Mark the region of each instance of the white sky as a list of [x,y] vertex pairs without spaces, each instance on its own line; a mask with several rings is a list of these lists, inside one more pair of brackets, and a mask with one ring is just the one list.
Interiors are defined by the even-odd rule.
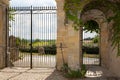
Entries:
[[[51,14],[53,15],[49,14],[48,15],[46,14],[36,14],[38,15],[33,14],[33,18],[32,23],[33,21],[33,27],[32,32],[33,30],[32,36],[33,34],[33,39],[56,39],[57,35],[57,14]],[[30,31],[31,27],[30,29],[31,24],[30,26],[31,23],[30,18],[31,20],[30,14],[26,15],[28,14],[22,14],[24,15],[18,14],[17,14],[14,16],[15,20],[16,21],[12,21],[11,24],[13,26],[11,26],[9,34],[12,35],[13,35],[20,38],[30,39],[31,31],[30,33],[31,29]],[[10,6],[15,7],[31,7],[29,6],[37,7],[46,6],[44,7],[49,6],[56,6],[56,4],[55,0],[11,0],[10,2]],[[49,11],[46,13],[50,13]],[[42,13],[39,11],[38,11],[38,12]],[[19,13],[18,11],[17,13]]]
[[[56,39],[57,35],[57,17],[56,19],[57,14],[33,14],[33,18],[32,22],[33,24],[32,31],[33,39],[43,39],[41,40],[50,39]],[[17,14],[14,16],[15,20],[9,23],[12,25],[10,28],[9,34],[11,35],[15,35],[13,36],[18,37],[22,39],[30,39],[31,37],[31,15],[29,14]],[[19,13],[18,11],[17,13]],[[41,13],[43,13],[42,11]]]
[[10,2],[10,6],[56,6],[56,4],[55,0],[11,0]]
[[[11,0],[10,2],[10,6],[15,7],[27,7],[30,6],[28,7],[33,6],[35,7],[36,6],[40,7],[41,6],[56,6],[56,4],[55,0]],[[35,27],[39,27],[37,26],[41,23],[44,23],[45,20],[40,19],[39,20],[40,21],[36,21],[39,19],[37,17],[36,19],[32,20],[35,21],[33,22],[33,26]],[[92,37],[93,37],[97,34],[95,33],[91,33],[87,32],[89,33],[83,33],[83,38]],[[56,34],[52,37],[55,39],[56,35],[57,37],[56,32],[58,31],[54,30],[50,30],[53,31],[51,34],[51,35]],[[49,33],[44,32],[44,33],[40,34],[42,35],[47,36],[43,38],[47,38],[48,34],[50,34],[51,33]],[[39,34],[41,33],[37,33],[38,32],[34,30],[36,32],[34,35],[33,33],[34,38],[40,37],[35,35],[35,34]],[[22,30],[21,31],[19,27],[17,30],[17,27],[15,32],[14,30],[14,33],[17,32],[23,31]],[[51,20],[52,25],[50,26],[55,25],[57,25],[57,23],[52,23],[52,22]],[[24,21],[18,23],[23,23],[27,21],[22,20]],[[54,19],[55,18],[53,21],[58,19],[56,18],[55,17],[54,15]],[[24,23],[25,26],[30,25],[26,23],[25,25]],[[16,34],[16,36],[21,36],[17,34]],[[46,27],[47,30],[47,25],[43,27]],[[38,22],[36,24],[34,22],[36,22]],[[19,25],[21,24],[17,24],[15,25]],[[28,36],[23,36],[26,37]],[[29,30],[28,28],[27,30]]]

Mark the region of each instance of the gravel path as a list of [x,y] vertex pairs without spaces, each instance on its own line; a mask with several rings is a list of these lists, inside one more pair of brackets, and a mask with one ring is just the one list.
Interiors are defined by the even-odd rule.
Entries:
[[[49,68],[54,68],[56,65],[56,56],[54,55],[33,55],[32,58],[32,66],[35,68],[46,68],[44,67]],[[30,55],[25,55],[22,59],[16,60],[18,61],[13,62],[14,67],[28,67],[26,68],[30,67],[30,62],[31,58],[30,60]],[[100,62],[98,58],[83,58],[83,64],[92,65],[99,65],[99,61]]]
[[12,68],[7,68],[0,70],[0,80],[120,80],[120,78],[116,78],[111,72],[108,71],[110,70],[107,70],[101,67],[97,66],[91,66],[86,68],[88,69],[86,76],[88,78],[82,79],[68,79],[63,77],[62,73],[58,71],[53,68],[36,68],[32,69],[24,68],[14,68],[16,67]]

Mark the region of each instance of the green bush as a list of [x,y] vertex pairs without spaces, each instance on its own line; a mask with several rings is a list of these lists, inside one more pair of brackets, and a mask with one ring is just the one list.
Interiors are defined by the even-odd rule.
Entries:
[[82,65],[81,70],[77,69],[79,70],[72,70],[67,66],[69,65],[65,63],[64,65],[63,63],[62,71],[65,72],[65,77],[70,78],[85,78],[85,75],[87,71],[85,65]]
[[82,49],[83,53],[94,54],[99,54],[99,47],[95,46],[97,47],[92,46],[94,47],[85,46],[84,45]]
[[67,73],[66,72],[65,77],[70,78],[82,78],[81,71],[80,70],[74,71],[76,70],[69,70],[71,71]]
[[57,50],[56,52],[56,45],[51,45],[53,46],[46,46],[44,47],[45,53],[46,54],[56,54]]
[[66,63],[64,64],[63,65],[63,66],[61,70],[66,73],[71,69],[69,68],[67,63]]
[[99,43],[99,36],[97,34],[93,39],[93,43]]
[[[44,46],[45,54],[54,54],[52,55],[56,54],[56,45],[51,45],[53,46]],[[20,48],[18,49],[22,52],[30,53],[31,52],[30,48],[26,48],[28,47],[24,48]],[[35,47],[32,48],[32,53],[38,53],[38,49]]]

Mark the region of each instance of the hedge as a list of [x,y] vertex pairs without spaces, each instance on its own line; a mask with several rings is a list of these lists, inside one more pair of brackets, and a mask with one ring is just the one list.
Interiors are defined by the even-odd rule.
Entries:
[[84,52],[82,53],[93,54],[99,54],[99,47],[93,47],[83,46],[82,51]]
[[[54,45],[52,46],[44,46],[45,54],[54,54],[52,55],[56,54],[56,46]],[[31,51],[31,49],[26,47],[27,48],[20,48],[18,49],[22,52],[30,53]],[[32,49],[32,53],[38,53],[38,48],[34,47]]]

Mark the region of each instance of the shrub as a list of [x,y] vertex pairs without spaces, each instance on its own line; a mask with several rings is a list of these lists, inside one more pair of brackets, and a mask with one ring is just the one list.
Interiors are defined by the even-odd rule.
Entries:
[[92,46],[94,47],[83,46],[82,50],[84,54],[85,53],[94,54],[99,54],[99,47],[95,46],[97,47]]
[[69,68],[67,63],[66,63],[64,64],[63,65],[63,66],[61,70],[66,73],[71,69]]
[[51,45],[53,46],[46,46],[44,47],[45,53],[46,54],[56,54],[56,45]]
[[76,70],[70,70],[66,75],[65,73],[65,77],[70,78],[82,78],[81,71],[80,70],[74,71]]
[[[51,45],[53,46],[44,46],[45,54],[54,54],[52,55],[56,54],[56,45]],[[22,52],[30,53],[31,52],[30,47],[22,47],[18,49]],[[33,47],[32,50],[33,53],[38,53],[38,48],[37,47]]]
[[67,66],[69,65],[65,63],[64,65],[63,63],[62,71],[65,72],[65,77],[70,78],[84,78],[87,71],[85,65],[82,65],[81,70],[77,69],[79,70],[72,70]]
[[93,38],[93,43],[98,43],[99,41],[99,36],[98,35]]

